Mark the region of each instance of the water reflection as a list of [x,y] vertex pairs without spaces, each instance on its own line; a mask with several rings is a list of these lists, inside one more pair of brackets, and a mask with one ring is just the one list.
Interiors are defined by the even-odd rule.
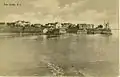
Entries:
[[[92,76],[95,77],[114,77],[117,75],[118,49],[118,38],[112,36],[92,35],[75,35],[71,34],[69,35],[64,35],[59,37],[46,39],[46,36],[33,36],[10,38],[5,39],[1,38],[0,41],[0,75],[28,75],[33,76],[33,75],[37,76],[41,75],[39,76],[53,75],[48,66],[48,63],[52,63],[56,65],[52,67],[57,68],[56,66],[57,66],[64,70],[64,75],[69,75],[67,76],[73,75],[81,75],[81,72],[87,76],[88,77]],[[80,74],[79,73],[80,70]]]

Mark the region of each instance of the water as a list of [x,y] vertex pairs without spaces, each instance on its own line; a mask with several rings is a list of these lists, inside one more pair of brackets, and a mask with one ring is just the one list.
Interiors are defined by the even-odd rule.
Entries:
[[[62,75],[68,76],[75,75],[73,76],[90,77],[117,77],[118,75],[118,49],[119,46],[117,45],[119,44],[118,39],[117,30],[112,36],[98,35],[87,35],[83,34],[79,35],[72,34],[64,35],[59,37],[47,39],[46,38],[45,36],[34,36],[18,37],[14,37],[6,38],[0,37],[0,75],[17,76],[49,76],[54,74],[52,73],[55,72],[57,75],[60,68],[62,71],[60,72],[65,73]],[[54,64],[50,66],[49,65],[49,64]],[[59,69],[57,69],[58,68],[59,66]],[[80,74],[79,72],[80,70]]]

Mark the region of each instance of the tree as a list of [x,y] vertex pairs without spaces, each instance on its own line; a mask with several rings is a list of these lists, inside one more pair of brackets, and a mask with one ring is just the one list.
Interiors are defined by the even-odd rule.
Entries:
[[103,25],[98,25],[98,28],[103,28]]

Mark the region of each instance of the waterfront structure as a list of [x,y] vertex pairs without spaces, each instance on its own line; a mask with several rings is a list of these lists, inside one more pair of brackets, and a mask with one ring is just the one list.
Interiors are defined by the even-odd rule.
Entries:
[[[88,24],[84,23],[80,24],[64,23],[56,22],[52,23],[48,23],[44,25],[38,23],[34,24],[29,23],[31,22],[25,21],[19,21],[21,20],[13,22],[8,22],[7,24],[9,29],[5,30],[11,32],[20,33],[22,33],[20,32],[25,33],[37,33],[41,34],[54,35],[58,35],[68,33],[75,33],[79,34],[77,33],[93,34],[112,34],[111,31],[110,26],[109,28],[109,24],[108,22],[103,25],[101,25],[101,24],[96,27],[95,26],[94,24]],[[3,24],[5,23],[0,23]]]

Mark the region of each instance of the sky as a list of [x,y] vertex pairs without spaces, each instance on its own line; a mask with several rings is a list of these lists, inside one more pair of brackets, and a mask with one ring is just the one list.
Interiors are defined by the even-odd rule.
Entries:
[[[103,24],[105,19],[106,22],[109,21],[113,28],[118,28],[118,0],[0,0],[0,10],[1,8],[0,17],[0,21],[12,21],[21,20],[30,21],[32,23],[42,23],[42,24],[50,22],[63,22],[80,23],[88,23],[99,24]],[[3,5],[6,3],[7,4],[22,4],[18,6],[7,6]]]

